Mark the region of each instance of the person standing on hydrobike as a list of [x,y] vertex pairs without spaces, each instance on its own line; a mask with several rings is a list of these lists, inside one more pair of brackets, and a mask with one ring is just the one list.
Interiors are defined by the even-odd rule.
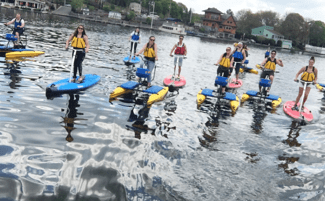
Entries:
[[[232,68],[235,67],[236,76],[236,83],[234,84],[238,84],[239,75],[239,71],[244,62],[245,62],[246,58],[246,54],[244,48],[243,50],[243,45],[240,41],[237,46],[232,55],[231,66]],[[232,69],[231,72],[232,74]],[[235,66],[234,65],[235,62]]]
[[140,44],[141,37],[139,28],[136,28],[136,30],[132,32],[129,38],[129,42],[131,39],[131,44],[130,55],[132,55],[132,51],[133,45],[134,44],[133,54],[134,53],[136,53],[137,46],[138,42]]
[[[232,58],[231,51],[231,47],[227,47],[226,50],[226,52],[221,55],[219,59],[215,65],[219,65],[218,69],[217,70],[217,74],[218,76],[227,77],[227,79],[230,75],[230,66]],[[225,92],[225,88],[227,87],[222,87],[222,91],[223,95]]]
[[70,81],[75,82],[76,80],[77,69],[78,71],[79,69],[79,78],[78,82],[82,82],[83,78],[82,77],[82,63],[85,57],[85,55],[89,50],[89,46],[88,37],[86,34],[85,29],[83,25],[79,25],[73,34],[71,35],[70,36],[66,42],[66,44],[65,48],[68,49],[69,43],[71,40],[71,46],[76,50],[80,50],[76,52],[74,63],[73,79]]
[[[151,80],[153,68],[155,67],[155,61],[158,61],[157,49],[157,45],[155,42],[155,38],[154,36],[150,36],[149,38],[149,42],[145,44],[141,50],[134,55],[137,56],[143,52],[144,52],[143,54],[145,59],[144,62],[148,69],[150,74],[147,80],[148,82],[148,88],[151,84]],[[143,63],[141,63],[140,68],[144,67],[143,66]]]
[[13,34],[14,35],[16,36],[17,40],[16,44],[18,44],[20,39],[20,35],[22,35],[24,31],[25,24],[23,19],[22,19],[20,14],[18,13],[17,13],[15,18],[10,21],[6,23],[3,24],[6,25],[6,26],[11,24],[14,23],[14,27]]
[[[261,66],[264,66],[264,69],[260,77],[260,78],[264,78],[263,79],[268,75],[271,81],[271,85],[272,85],[274,77],[274,73],[276,68],[276,64],[277,64],[282,67],[283,67],[283,63],[281,59],[277,59],[275,58],[276,54],[276,51],[274,50],[271,51],[271,56],[266,58],[265,58],[261,64]],[[261,92],[261,86],[259,86],[259,92]],[[271,91],[270,90],[270,88],[268,88],[267,92]]]
[[185,44],[186,43],[183,43],[184,36],[182,35],[180,35],[179,38],[179,42],[174,45],[171,51],[170,55],[171,57],[174,50],[175,50],[174,54],[177,55],[174,60],[174,72],[176,68],[177,58],[178,60],[178,67],[179,65],[178,73],[178,77],[176,78],[180,79],[181,67],[182,67],[183,57],[179,57],[177,56],[182,55],[186,56],[187,54],[187,48]]

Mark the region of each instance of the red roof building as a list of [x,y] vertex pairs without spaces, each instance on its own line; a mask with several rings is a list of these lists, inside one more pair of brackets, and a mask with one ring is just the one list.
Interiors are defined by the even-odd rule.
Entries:
[[236,29],[236,21],[234,17],[232,15],[228,14],[223,14],[222,12],[215,8],[209,8],[206,10],[204,10],[205,14],[202,25],[210,31],[215,32],[217,37],[224,38],[233,38],[235,37]]

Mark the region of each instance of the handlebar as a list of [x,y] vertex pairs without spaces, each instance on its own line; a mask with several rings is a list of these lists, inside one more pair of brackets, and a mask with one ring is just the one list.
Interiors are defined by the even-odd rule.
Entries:
[[307,84],[314,84],[312,85],[316,84],[314,82],[310,82],[301,80],[295,80],[297,81],[293,80],[298,83],[300,82],[304,84],[306,83]]
[[183,57],[183,59],[187,59],[187,56],[183,55],[171,55],[171,57],[176,57],[180,58]]

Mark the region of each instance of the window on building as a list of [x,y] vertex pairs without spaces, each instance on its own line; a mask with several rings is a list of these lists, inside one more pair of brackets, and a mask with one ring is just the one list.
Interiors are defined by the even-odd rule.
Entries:
[[266,37],[268,37],[268,34],[266,34]]
[[258,32],[261,33],[261,31]]
[[272,35],[272,39],[274,39],[274,35]]

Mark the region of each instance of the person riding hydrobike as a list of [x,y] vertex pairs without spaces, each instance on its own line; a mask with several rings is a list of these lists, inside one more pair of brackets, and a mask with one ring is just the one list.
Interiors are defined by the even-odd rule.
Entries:
[[6,23],[3,24],[6,25],[6,26],[11,24],[14,23],[14,29],[12,34],[17,38],[17,40],[16,44],[18,44],[20,40],[20,35],[22,35],[24,31],[25,23],[23,19],[22,19],[20,14],[18,13],[17,13],[15,18],[10,21]]
[[[315,85],[317,81],[317,76],[318,72],[317,68],[313,66],[315,62],[315,58],[312,56],[309,61],[309,65],[300,69],[296,75],[294,81],[298,81],[297,79],[300,74],[303,73],[301,77],[302,82],[303,81],[310,82],[314,82]],[[302,95],[304,87],[304,83],[302,83],[302,86],[299,86],[299,92],[295,102],[295,104],[292,108],[292,110],[296,110],[299,111],[299,107],[298,109],[297,104],[298,103]],[[311,88],[309,85],[311,84],[307,84],[307,85],[303,101],[302,106],[302,110],[304,109],[304,105],[308,97]]]
[[[234,51],[232,55],[231,63],[231,67],[235,67],[236,76],[236,84],[238,84],[239,75],[239,71],[244,62],[245,62],[246,58],[246,54],[244,49],[243,48],[243,44],[240,42],[239,42]],[[235,62],[235,66],[234,65]],[[232,73],[232,70],[231,71]]]
[[[150,36],[149,38],[149,42],[145,44],[141,50],[135,54],[137,56],[143,52],[144,58],[145,59],[144,62],[147,67],[148,70],[149,68],[150,74],[147,81],[148,81],[148,88],[151,84],[151,78],[153,69],[155,66],[155,61],[158,61],[157,46],[157,45],[155,42],[155,38],[154,36]],[[141,63],[140,68],[144,67],[143,66],[143,63]]]
[[265,53],[265,58],[268,58],[270,55],[270,48],[268,48]]
[[[182,55],[186,56],[187,54],[187,48],[185,44],[186,43],[183,43],[184,36],[182,35],[180,35],[179,38],[179,42],[174,45],[171,51],[170,55],[171,57],[174,50],[175,50],[174,54],[177,55]],[[179,59],[178,62],[179,69],[178,70],[178,80],[180,77],[181,70],[183,59],[183,57],[175,57],[174,62],[174,72],[176,68],[177,59]]]
[[[276,54],[276,52],[277,51],[273,50],[271,52],[271,57],[269,57],[265,58],[261,64],[261,66],[264,66],[264,69],[260,77],[261,78],[265,79],[267,75],[268,75],[271,81],[271,85],[272,85],[274,77],[274,73],[276,68],[276,64],[277,64],[282,67],[283,67],[283,63],[281,59],[277,59],[275,58]],[[261,86],[259,86],[259,94],[261,91]],[[267,92],[269,92],[270,88],[268,88]]]
[[[226,52],[221,55],[219,59],[215,65],[219,65],[218,69],[217,70],[217,74],[218,76],[227,77],[227,79],[230,75],[230,68],[234,68],[230,66],[232,58],[231,51],[231,47],[227,47],[226,50]],[[225,92],[225,87],[226,86],[222,87],[222,91],[223,95]]]
[[68,49],[69,43],[71,40],[71,46],[76,50],[80,50],[76,52],[74,63],[73,79],[70,81],[75,82],[76,80],[77,69],[78,71],[79,69],[79,77],[78,82],[82,82],[83,78],[82,77],[82,63],[85,57],[85,54],[88,53],[89,49],[89,44],[88,37],[86,34],[85,29],[83,25],[79,25],[76,29],[74,33],[71,35],[70,36],[66,42],[66,44],[65,48]]
[[139,28],[136,28],[136,30],[132,32],[129,38],[129,41],[132,40],[131,43],[130,55],[132,55],[132,51],[133,45],[134,44],[133,54],[134,53],[136,53],[137,46],[138,42],[140,45],[141,37]]

